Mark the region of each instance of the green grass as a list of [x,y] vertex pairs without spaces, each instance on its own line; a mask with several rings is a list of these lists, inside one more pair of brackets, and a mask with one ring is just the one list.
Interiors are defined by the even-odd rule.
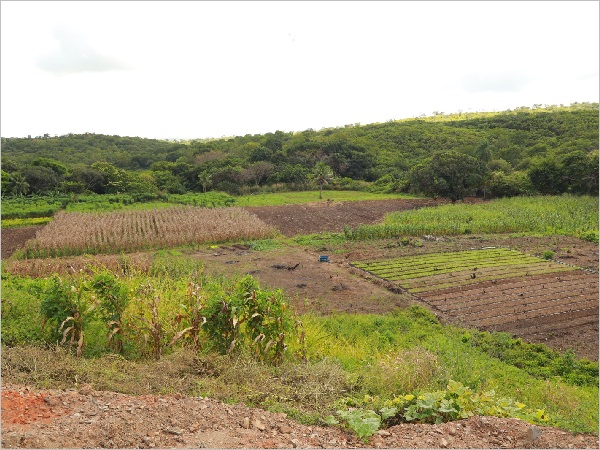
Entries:
[[382,225],[364,225],[351,230],[346,230],[345,234],[348,239],[361,240],[396,237],[398,236],[443,235],[518,233],[537,235],[567,235],[598,242],[598,197],[565,195],[542,197],[520,197],[494,200],[483,204],[452,204],[388,214]]
[[34,225],[47,223],[52,216],[61,209],[70,212],[101,212],[135,210],[144,210],[166,208],[176,204],[211,207],[238,206],[271,206],[291,204],[300,204],[330,200],[337,201],[374,200],[406,198],[417,198],[412,196],[396,194],[382,194],[353,191],[324,191],[322,200],[320,200],[318,191],[270,193],[233,197],[227,194],[218,192],[175,194],[169,194],[159,199],[154,196],[143,198],[128,194],[103,194],[67,195],[2,198],[2,227],[13,227]]
[[35,196],[31,197],[2,197],[2,208],[1,215],[3,227],[6,219],[25,219],[47,217],[52,217],[54,213],[65,207],[68,201],[68,197],[64,196]]
[[328,190],[323,192],[323,199],[319,199],[319,191],[313,191],[268,193],[234,197],[238,206],[274,206],[290,204],[302,204],[314,202],[326,202],[328,199],[332,201],[350,201],[398,199],[402,198],[407,199],[417,198],[419,197],[396,194],[382,194],[354,191],[346,191]]

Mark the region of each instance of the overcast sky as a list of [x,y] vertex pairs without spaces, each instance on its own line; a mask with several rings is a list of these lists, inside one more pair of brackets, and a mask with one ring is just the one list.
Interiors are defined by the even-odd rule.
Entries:
[[39,2],[1,1],[1,136],[18,137],[86,132],[165,139],[189,139],[326,128],[356,123],[363,124],[429,115],[435,112],[500,111],[525,106],[599,102],[599,1],[470,2],[395,1],[273,2],[172,2],[116,1]]

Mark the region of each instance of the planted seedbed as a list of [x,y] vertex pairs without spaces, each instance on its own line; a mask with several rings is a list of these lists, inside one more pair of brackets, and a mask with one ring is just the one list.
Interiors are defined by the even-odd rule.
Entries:
[[513,250],[498,248],[487,248],[478,250],[423,255],[385,260],[352,263],[357,267],[409,291],[453,322],[488,330],[508,332],[529,339],[547,342],[549,338],[571,336],[583,331],[598,329],[598,275],[569,265],[548,261]]
[[471,324],[480,328],[517,333],[522,336],[551,331],[555,334],[588,324],[598,324],[598,281],[597,274],[576,270],[563,273],[556,273],[508,279],[469,286],[421,293],[420,297],[427,303],[458,321]]
[[352,265],[393,283],[413,293],[425,292],[433,290],[476,284],[481,282],[544,273],[549,273],[573,270],[572,267],[548,261],[513,250],[501,248],[484,249],[400,258],[382,261],[358,262]]

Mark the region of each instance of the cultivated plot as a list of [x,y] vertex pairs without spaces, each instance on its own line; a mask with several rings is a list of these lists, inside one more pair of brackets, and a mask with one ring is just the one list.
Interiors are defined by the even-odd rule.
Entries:
[[427,255],[369,262],[353,263],[354,266],[395,284],[416,295],[433,308],[442,312],[454,322],[483,329],[508,332],[529,339],[546,340],[551,336],[579,333],[583,336],[585,330],[598,330],[598,275],[566,265],[548,261],[516,251],[500,248],[490,248],[479,250]]
[[467,251],[422,255],[417,256],[367,262],[358,262],[351,264],[376,276],[392,282],[412,293],[418,293],[469,285],[478,284],[482,282],[522,276],[526,276],[574,270],[569,266],[548,261],[513,250],[501,248],[489,248]]

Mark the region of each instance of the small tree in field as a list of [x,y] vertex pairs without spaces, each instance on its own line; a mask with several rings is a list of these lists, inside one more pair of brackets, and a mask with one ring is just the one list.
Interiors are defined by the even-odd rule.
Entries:
[[313,170],[312,177],[316,184],[318,184],[320,189],[320,194],[319,198],[322,199],[322,194],[323,186],[328,184],[333,178],[333,173],[330,167],[325,163],[321,161],[315,165]]

